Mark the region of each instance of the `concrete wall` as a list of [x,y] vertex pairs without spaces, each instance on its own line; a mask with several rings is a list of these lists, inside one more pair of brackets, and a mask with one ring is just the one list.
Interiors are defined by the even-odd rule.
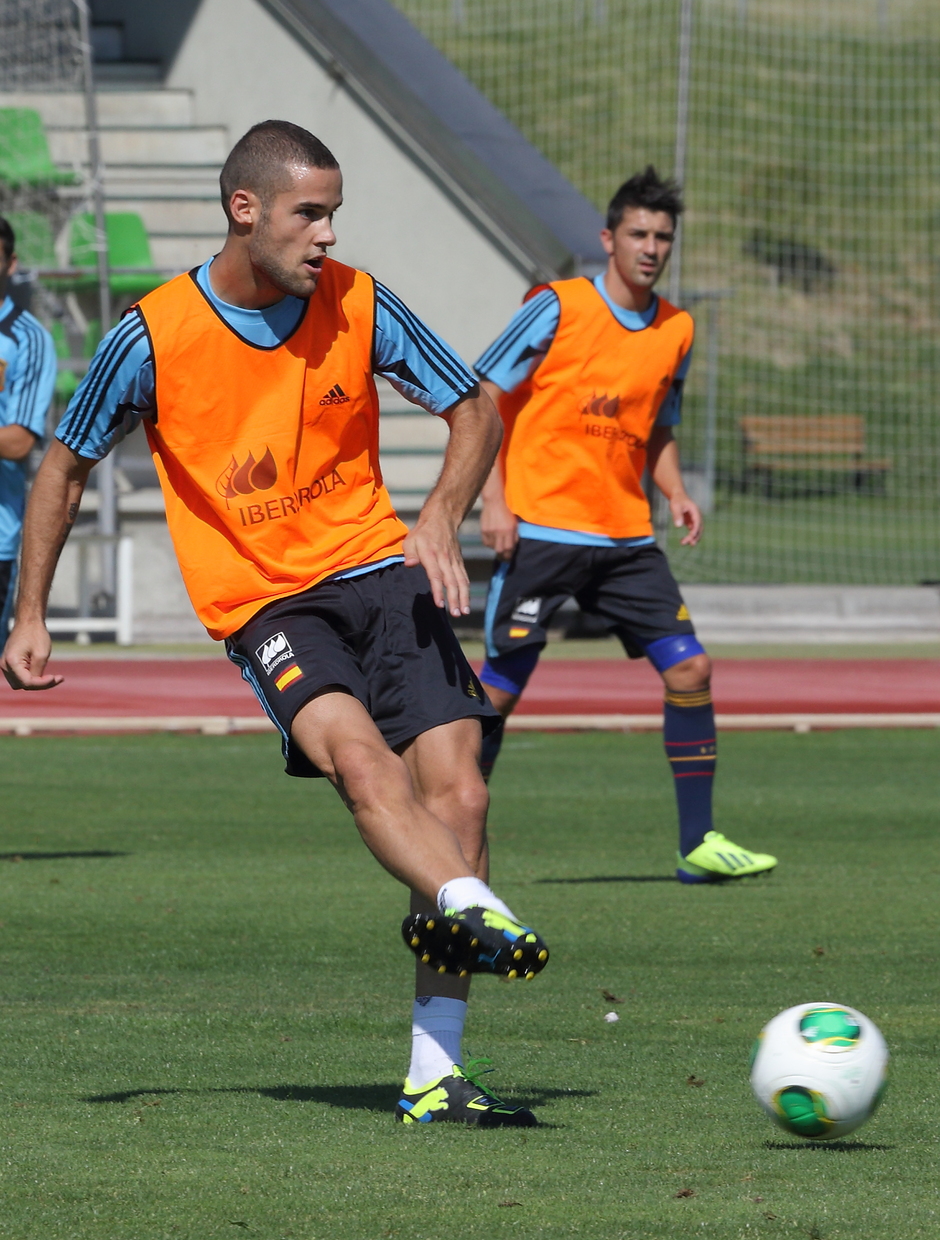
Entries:
[[336,258],[369,271],[394,291],[469,362],[496,336],[520,302],[528,283],[524,276],[496,251],[452,201],[409,158],[316,59],[309,54],[254,0],[203,0],[167,73],[166,86],[192,90],[196,125],[226,125],[233,141],[254,123],[272,117],[290,120],[315,132],[337,156],[345,177],[345,203],[336,216]]
[[167,64],[172,60],[198,7],[199,0],[158,0],[154,3],[143,3],[139,0],[90,0],[91,15],[93,24],[118,23],[123,29],[124,54],[127,60]]

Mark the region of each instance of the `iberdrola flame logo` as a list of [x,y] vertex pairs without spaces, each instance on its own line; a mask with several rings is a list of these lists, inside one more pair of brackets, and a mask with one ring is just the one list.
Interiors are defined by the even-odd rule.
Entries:
[[619,410],[620,399],[618,395],[608,399],[606,394],[592,398],[582,409],[582,415],[587,414],[612,418],[616,417]]
[[244,463],[239,464],[234,454],[226,469],[219,476],[216,482],[217,492],[228,501],[240,495],[246,496],[258,491],[268,490],[276,483],[278,475],[277,466],[270,448],[266,447],[266,451],[260,460],[256,461],[251,451]]

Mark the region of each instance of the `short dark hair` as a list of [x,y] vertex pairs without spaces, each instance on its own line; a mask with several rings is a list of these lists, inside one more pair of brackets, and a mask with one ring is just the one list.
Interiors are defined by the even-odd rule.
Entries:
[[635,174],[620,186],[609,203],[607,214],[607,228],[612,231],[619,225],[626,210],[632,208],[640,208],[669,214],[675,226],[684,209],[680,187],[676,181],[670,178],[662,179],[651,163],[641,172]]
[[286,121],[267,120],[252,127],[233,147],[220,173],[220,188],[223,208],[228,216],[231,196],[237,189],[248,189],[255,193],[265,207],[278,194],[290,188],[289,166],[294,165],[322,169],[337,169],[338,162],[326,146],[306,129]]
[[0,245],[4,250],[6,259],[9,260],[13,255],[15,251],[15,234],[13,229],[8,220],[0,215]]

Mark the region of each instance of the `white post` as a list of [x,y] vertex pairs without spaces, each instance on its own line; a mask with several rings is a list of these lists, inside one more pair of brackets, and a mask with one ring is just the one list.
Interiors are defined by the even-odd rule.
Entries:
[[[95,244],[99,292],[99,308],[102,338],[111,328],[111,306],[109,268],[103,176],[104,170],[101,155],[95,89],[88,0],[73,0],[78,10],[80,47],[82,57],[87,138],[91,180],[90,193],[95,225]],[[96,466],[98,489],[98,532],[104,536],[114,536],[117,531],[117,506],[113,458],[108,456]],[[101,548],[103,589],[112,598],[115,593],[115,560],[113,543],[104,543]]]
[[134,566],[134,545],[132,536],[124,535],[118,540],[117,553],[116,608],[117,644],[124,646],[133,644]]
[[[681,7],[678,52],[678,73],[674,168],[673,174],[680,187],[684,187],[686,168],[688,136],[689,97],[691,65],[693,15],[693,0],[682,0]],[[669,300],[678,306],[681,297],[682,223],[679,219],[670,262],[669,289]]]

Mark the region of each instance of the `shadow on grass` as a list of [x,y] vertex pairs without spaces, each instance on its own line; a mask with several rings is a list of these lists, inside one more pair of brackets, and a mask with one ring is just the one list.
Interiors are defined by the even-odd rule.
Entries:
[[126,857],[132,854],[123,851],[103,850],[88,850],[84,851],[34,852],[0,853],[0,861],[16,862],[71,859],[104,858]]
[[[120,1104],[139,1099],[178,1095],[197,1096],[220,1094],[254,1095],[284,1102],[317,1102],[341,1109],[387,1112],[393,1108],[402,1087],[396,1083],[366,1085],[315,1086],[291,1084],[262,1087],[238,1087],[197,1089],[175,1088],[136,1089],[86,1096],[81,1101],[99,1104],[105,1103]],[[557,1099],[590,1097],[597,1091],[538,1088],[529,1093],[522,1105],[537,1107]]]
[[859,1141],[834,1140],[830,1141],[806,1141],[794,1142],[768,1141],[763,1142],[765,1148],[772,1151],[820,1151],[846,1154],[871,1151],[891,1151],[896,1148],[892,1145]]
[[655,875],[633,876],[628,875],[610,876],[599,876],[575,878],[545,878],[538,880],[534,880],[534,885],[543,884],[564,884],[568,885],[585,884],[616,883],[655,883],[668,882],[675,883],[677,880],[674,874],[668,875]]

